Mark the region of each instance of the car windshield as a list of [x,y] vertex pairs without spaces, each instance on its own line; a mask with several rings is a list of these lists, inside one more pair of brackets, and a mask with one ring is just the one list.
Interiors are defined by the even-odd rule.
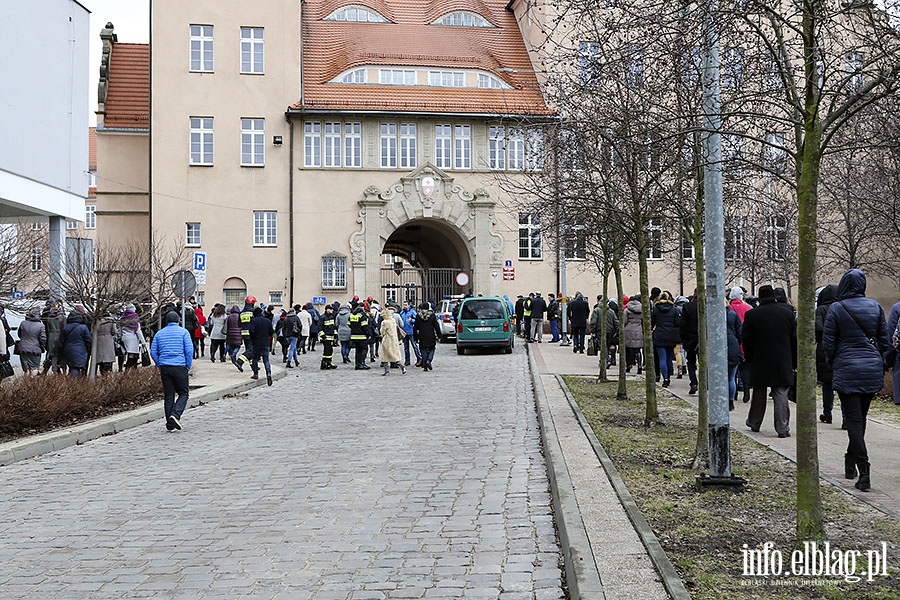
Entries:
[[494,300],[474,300],[466,302],[463,306],[461,319],[478,319],[482,320],[491,319],[501,319],[506,318],[502,304],[498,301]]

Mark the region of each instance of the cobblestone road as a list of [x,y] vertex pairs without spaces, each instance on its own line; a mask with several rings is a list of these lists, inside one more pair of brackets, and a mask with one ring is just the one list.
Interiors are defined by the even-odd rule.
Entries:
[[523,348],[514,353],[456,356],[453,346],[439,346],[433,373],[414,369],[402,378],[396,369],[386,378],[372,371],[317,371],[318,355],[307,355],[291,376],[238,398],[221,400],[185,413],[182,432],[166,434],[162,420],[77,447],[0,469],[0,589],[4,598],[214,598],[239,597],[304,599],[447,598],[557,599],[564,596],[549,490]]

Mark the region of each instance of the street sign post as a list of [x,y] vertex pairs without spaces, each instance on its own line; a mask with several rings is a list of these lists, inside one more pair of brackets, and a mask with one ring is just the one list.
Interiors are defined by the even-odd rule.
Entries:
[[194,252],[193,267],[193,273],[197,284],[204,285],[206,284],[206,280],[207,252],[196,251]]

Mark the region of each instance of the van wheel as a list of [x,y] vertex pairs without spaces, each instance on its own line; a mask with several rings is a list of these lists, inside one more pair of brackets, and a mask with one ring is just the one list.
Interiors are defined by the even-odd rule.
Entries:
[[465,350],[463,347],[457,346],[456,348],[458,356],[459,355],[463,355],[465,354]]

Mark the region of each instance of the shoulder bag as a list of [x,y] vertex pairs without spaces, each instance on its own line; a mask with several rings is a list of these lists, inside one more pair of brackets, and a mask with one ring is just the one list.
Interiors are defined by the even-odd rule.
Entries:
[[3,379],[14,376],[14,370],[11,364],[8,360],[0,360],[0,379]]
[[151,358],[147,349],[146,345],[142,344],[140,349],[141,367],[147,367],[151,365]]
[[847,314],[851,317],[861,331],[868,342],[874,346],[877,346],[877,342],[874,336],[869,336],[866,330],[858,319],[846,306],[843,301],[838,302]]

